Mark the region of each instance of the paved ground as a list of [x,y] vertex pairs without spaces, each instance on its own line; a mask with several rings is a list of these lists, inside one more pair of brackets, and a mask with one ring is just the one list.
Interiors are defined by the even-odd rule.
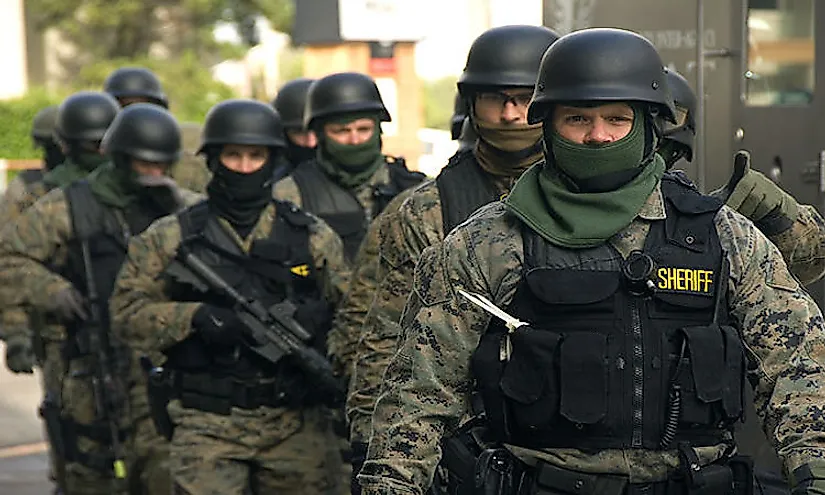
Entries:
[[0,343],[0,494],[19,495],[43,495],[50,494],[52,489],[48,479],[48,462],[43,441],[42,427],[36,412],[40,397],[40,384],[38,375],[16,375],[9,372],[4,364],[5,348]]

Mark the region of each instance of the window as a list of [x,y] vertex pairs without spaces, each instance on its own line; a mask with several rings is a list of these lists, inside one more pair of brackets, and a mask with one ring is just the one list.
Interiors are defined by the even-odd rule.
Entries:
[[809,105],[813,99],[814,77],[814,0],[749,0],[747,19],[748,53],[746,80],[746,103],[751,106],[799,105]]

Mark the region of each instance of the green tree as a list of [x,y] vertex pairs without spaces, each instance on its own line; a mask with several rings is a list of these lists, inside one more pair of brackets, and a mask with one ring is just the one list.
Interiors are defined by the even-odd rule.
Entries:
[[165,53],[163,58],[173,60],[192,51],[207,64],[216,62],[221,52],[212,35],[215,25],[220,21],[235,23],[248,42],[255,42],[250,26],[257,15],[267,18],[274,29],[288,31],[291,27],[294,11],[294,0],[32,0],[26,0],[27,13],[40,29],[55,28],[78,50],[61,62],[71,75],[92,61],[111,59],[141,59],[157,52]]
[[451,76],[440,79],[431,81],[423,81],[422,87],[424,106],[424,121],[425,127],[438,129],[449,130],[453,112],[457,78]]
[[36,113],[50,105],[59,104],[64,94],[57,94],[41,89],[36,89],[31,91],[25,96],[21,98],[0,101],[0,148],[0,159],[31,159],[36,158],[41,154],[35,149],[31,136],[31,128],[33,119]]

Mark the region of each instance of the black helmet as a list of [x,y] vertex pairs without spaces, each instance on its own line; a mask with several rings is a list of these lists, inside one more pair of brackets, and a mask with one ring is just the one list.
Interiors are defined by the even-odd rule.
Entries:
[[676,123],[666,123],[664,127],[663,138],[671,140],[684,145],[686,153],[685,157],[688,161],[692,161],[696,127],[695,116],[697,100],[695,94],[686,79],[676,71],[666,69],[667,81],[670,90],[676,107]]
[[482,33],[471,45],[464,70],[458,81],[458,90],[466,99],[476,89],[490,86],[531,87],[535,85],[542,56],[550,45],[554,43],[559,37],[555,32],[545,27],[525,25],[513,25],[493,28]]
[[462,133],[462,128],[466,119],[470,115],[468,100],[459,94],[456,94],[454,104],[454,111],[451,120],[451,140],[458,140]]
[[675,121],[675,108],[668,88],[662,60],[654,47],[647,39],[630,31],[608,28],[591,28],[571,33],[560,38],[544,55],[539,72],[539,76],[528,112],[528,123],[533,124],[544,120],[550,108],[556,103],[580,101],[636,101],[650,104],[666,119]]
[[58,110],[57,122],[55,128],[55,134],[63,140],[82,141],[101,141],[108,127],[114,119],[120,109],[118,102],[109,94],[101,92],[83,91],[71,95],[62,102]]
[[305,128],[310,129],[316,121],[333,115],[362,112],[378,113],[380,121],[392,121],[389,113],[383,103],[381,96],[373,79],[364,74],[353,72],[345,72],[326,76],[314,82],[310,87],[307,98],[306,109],[304,116]]
[[256,145],[281,148],[285,146],[282,123],[279,114],[269,105],[252,99],[230,99],[217,104],[210,109],[206,116],[202,134],[201,146],[197,153],[204,152],[208,146],[225,144]]
[[109,75],[104,83],[104,91],[119,99],[122,98],[145,98],[156,104],[164,107],[168,107],[168,100],[162,89],[161,84],[155,74],[146,68],[138,67],[124,67],[116,70]]
[[49,141],[53,140],[53,134],[57,120],[58,110],[58,105],[51,105],[40,110],[33,118],[31,135],[33,139],[41,141]]
[[179,126],[174,117],[166,110],[156,105],[147,103],[136,103],[121,111],[109,127],[101,144],[102,151],[108,155],[122,154],[145,161],[159,163],[174,163],[180,158],[181,150],[181,134]]
[[303,78],[298,78],[288,82],[281,87],[271,104],[280,115],[284,128],[288,130],[300,130],[304,129],[304,114],[309,88],[315,79]]

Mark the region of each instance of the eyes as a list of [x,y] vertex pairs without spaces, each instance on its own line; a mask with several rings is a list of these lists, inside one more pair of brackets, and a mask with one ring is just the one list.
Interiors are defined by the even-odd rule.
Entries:
[[329,129],[329,133],[335,135],[344,135],[353,132],[360,134],[364,134],[372,132],[374,129],[374,125],[360,125],[355,127],[341,127],[333,128]]
[[[591,116],[572,114],[563,117],[562,121],[567,125],[576,126],[592,125],[594,120]],[[633,120],[633,116],[619,115],[609,115],[607,116],[595,117],[615,126],[622,126],[632,124]]]

